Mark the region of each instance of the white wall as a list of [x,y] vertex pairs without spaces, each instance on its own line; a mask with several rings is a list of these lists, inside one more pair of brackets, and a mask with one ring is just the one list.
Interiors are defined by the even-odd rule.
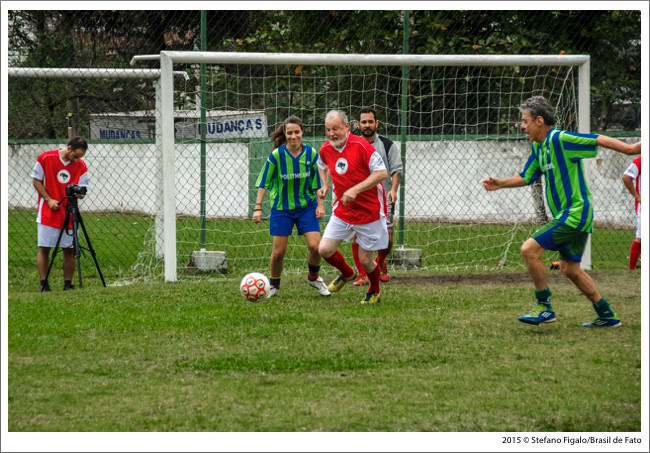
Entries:
[[[488,192],[483,189],[481,181],[488,176],[501,177],[512,176],[521,170],[528,156],[527,143],[508,141],[447,141],[443,142],[408,142],[405,166],[405,217],[412,218],[473,222],[478,219],[499,222],[526,221],[535,219],[531,189],[527,187]],[[91,144],[84,160],[89,167],[91,181],[88,196],[80,202],[81,211],[131,211],[156,214],[156,150],[154,144]],[[208,144],[206,148],[207,176],[206,209],[207,217],[246,217],[249,211],[249,191],[256,189],[249,187],[247,144]],[[621,175],[634,158],[603,148],[597,158],[584,161],[591,171],[590,187],[595,207],[595,220],[621,226],[635,226],[633,200],[622,184]],[[55,145],[9,145],[8,174],[8,204],[10,208],[35,208],[37,196],[29,174],[39,154]],[[176,167],[177,211],[179,215],[199,216],[200,209],[200,144],[177,145]]]

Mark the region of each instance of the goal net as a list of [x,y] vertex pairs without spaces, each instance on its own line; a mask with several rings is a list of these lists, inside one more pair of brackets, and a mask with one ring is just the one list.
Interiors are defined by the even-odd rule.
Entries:
[[[174,71],[185,71],[196,83],[176,84],[172,101],[161,107],[170,125],[173,105],[174,138],[166,153],[173,156],[175,188],[173,195],[175,223],[160,223],[148,236],[150,254],[141,254],[144,263],[159,270],[164,247],[157,243],[169,225],[175,226],[173,249],[167,241],[165,250],[172,250],[178,276],[200,273],[191,256],[195,250],[224,251],[229,272],[267,271],[272,245],[268,221],[270,210],[267,198],[264,203],[263,220],[259,225],[251,221],[256,193],[255,181],[272,148],[269,135],[289,114],[302,118],[305,128],[303,142],[317,149],[326,140],[323,122],[330,109],[343,109],[351,121],[351,133],[359,133],[355,121],[362,106],[372,107],[378,112],[379,134],[392,139],[401,150],[404,171],[395,223],[394,248],[417,249],[421,254],[420,268],[429,271],[493,270],[502,267],[523,268],[518,246],[549,217],[541,184],[526,189],[485,192],[480,181],[489,176],[508,177],[522,170],[531,146],[519,127],[520,105],[530,96],[541,95],[549,99],[557,109],[557,127],[579,132],[578,114],[579,66],[589,58],[574,59],[525,57],[508,61],[501,57],[473,62],[421,60],[423,56],[395,64],[398,56],[335,56],[345,61],[333,64],[331,55],[256,54],[259,61],[232,60],[233,54],[201,52],[163,52]],[[293,232],[284,261],[285,272],[305,271],[307,251],[303,238]],[[326,217],[321,223],[323,229],[331,213],[330,200],[326,200]],[[166,279],[174,279],[167,260],[165,265]],[[343,245],[340,250],[350,259],[350,247]],[[162,91],[173,89],[163,78]],[[205,75],[201,82],[201,64]]]

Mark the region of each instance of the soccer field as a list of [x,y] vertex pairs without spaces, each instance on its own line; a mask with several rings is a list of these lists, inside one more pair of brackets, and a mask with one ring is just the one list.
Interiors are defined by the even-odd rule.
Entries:
[[[438,275],[396,272],[382,291],[382,302],[376,306],[360,306],[365,289],[349,286],[328,298],[320,298],[300,277],[284,277],[280,297],[259,303],[246,302],[238,292],[238,277],[164,284],[138,283],[125,286],[104,288],[93,286],[72,292],[39,293],[36,289],[10,289],[8,303],[8,431],[179,431],[440,432],[552,432],[556,431],[633,432],[641,431],[641,273],[622,271],[591,271],[601,291],[624,322],[618,329],[585,329],[580,324],[596,317],[589,303],[567,279],[554,271],[549,278],[558,322],[537,327],[521,324],[516,318],[534,305],[531,281],[525,272],[466,275]],[[331,268],[323,268],[326,280],[335,277]]]

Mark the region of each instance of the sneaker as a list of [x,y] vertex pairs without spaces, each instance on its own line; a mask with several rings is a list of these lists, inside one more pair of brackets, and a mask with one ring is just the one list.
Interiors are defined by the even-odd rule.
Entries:
[[390,279],[390,277],[387,270],[387,266],[385,262],[384,262],[378,266],[380,266],[380,281],[384,282],[388,282]]
[[592,322],[582,324],[583,327],[618,327],[622,325],[621,321],[616,312],[612,318],[606,318],[598,317]]
[[358,277],[358,273],[354,270],[354,274],[348,278],[344,278],[341,273],[335,280],[334,280],[329,284],[328,289],[331,292],[336,292],[340,290],[345,284],[356,279]]
[[279,295],[279,289],[271,285],[267,295],[267,298],[275,297]]
[[535,308],[525,315],[523,315],[518,318],[520,321],[528,324],[537,325],[541,323],[548,323],[555,322],[556,320],[554,312],[552,310],[548,310],[544,305],[538,304]]
[[364,286],[368,284],[367,275],[359,275],[358,277],[353,283],[354,286]]
[[365,297],[363,301],[361,301],[362,306],[363,305],[370,304],[375,304],[380,302],[380,293],[372,292],[368,292]]
[[320,295],[325,297],[330,295],[331,294],[323,280],[320,276],[315,280],[309,280],[309,285],[317,290]]

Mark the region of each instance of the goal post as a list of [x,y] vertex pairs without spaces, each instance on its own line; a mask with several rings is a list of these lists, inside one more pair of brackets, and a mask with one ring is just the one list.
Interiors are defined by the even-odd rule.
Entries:
[[[176,65],[186,65],[186,71],[191,72],[192,65],[211,65],[215,68],[253,66],[292,66],[296,75],[304,66],[321,67],[416,67],[423,71],[430,67],[447,67],[488,68],[512,68],[513,75],[496,75],[497,85],[515,84],[520,67],[544,67],[547,73],[554,72],[556,67],[578,68],[577,75],[572,74],[563,80],[558,78],[558,90],[563,90],[577,98],[577,105],[573,106],[574,99],[570,99],[571,109],[565,116],[566,121],[577,125],[577,132],[590,133],[589,66],[590,57],[586,55],[408,55],[308,54],[206,52],[197,51],[189,52],[164,51],[157,55],[144,55],[134,57],[131,63],[148,60],[159,60],[161,92],[160,101],[160,114],[164,216],[164,273],[166,281],[176,281],[179,264],[177,254],[177,199],[176,174],[177,170],[175,136],[173,71]],[[486,140],[489,136],[471,133],[482,130],[483,124],[471,110],[473,104],[477,109],[483,106],[471,103],[486,99],[494,103],[493,111],[499,113],[502,122],[512,121],[512,110],[518,111],[522,96],[527,96],[532,93],[526,89],[510,95],[511,104],[501,106],[499,97],[509,97],[501,93],[483,93],[480,86],[474,91],[463,92],[467,107],[459,106],[458,110],[442,112],[444,119],[440,134],[429,134],[429,140],[437,140],[441,137],[450,142],[456,140],[445,133],[447,129],[460,132],[462,140]],[[413,85],[431,83],[430,96],[438,95],[435,91],[438,87],[469,85],[474,77],[468,70],[465,75],[452,78],[444,75],[434,81],[425,78],[415,81],[411,81]],[[446,230],[434,228],[427,232],[434,242],[464,243],[463,237],[445,239]],[[244,93],[249,99],[257,96],[262,99],[278,97],[283,86],[292,84],[282,82],[262,93]],[[352,118],[359,106],[346,100],[341,106],[319,105],[318,109],[340,108],[347,111]],[[305,97],[303,93],[289,88],[288,101],[282,100],[284,111],[291,111],[296,97]],[[582,267],[591,269],[591,257],[589,248],[585,253]],[[516,228],[501,234],[513,241],[517,233]],[[411,175],[408,164],[401,184],[408,184]],[[393,129],[410,128],[410,124],[402,124],[396,119]],[[544,94],[548,87],[543,86],[534,88],[534,94]],[[391,107],[399,117],[404,107],[397,105]],[[463,116],[474,118],[466,125],[461,124]],[[461,96],[454,92],[453,102],[457,102]],[[375,104],[380,106],[382,99],[372,99]],[[259,85],[264,85],[266,78],[260,77]],[[507,254],[510,248],[508,243],[502,253]],[[565,96],[563,91],[559,94],[552,91],[553,96]],[[270,127],[283,119],[276,117]],[[222,107],[233,108],[226,100]],[[408,191],[407,198],[399,202],[409,204]],[[572,78],[577,80],[577,91],[574,86]],[[428,112],[415,112],[422,117]],[[421,196],[422,203],[426,204],[428,200]],[[226,92],[223,96],[227,99],[229,91],[224,88]],[[353,88],[362,92],[367,88]],[[451,147],[445,152],[455,153]],[[414,212],[419,208],[415,206],[409,212]],[[589,165],[585,165],[588,178]],[[240,84],[248,86],[249,82],[245,81]],[[262,110],[269,107],[260,104]],[[323,93],[314,94],[314,99]],[[241,88],[242,94],[248,88]],[[332,104],[329,98],[325,104]],[[378,118],[381,123],[386,118]],[[456,252],[445,251],[451,255]]]

